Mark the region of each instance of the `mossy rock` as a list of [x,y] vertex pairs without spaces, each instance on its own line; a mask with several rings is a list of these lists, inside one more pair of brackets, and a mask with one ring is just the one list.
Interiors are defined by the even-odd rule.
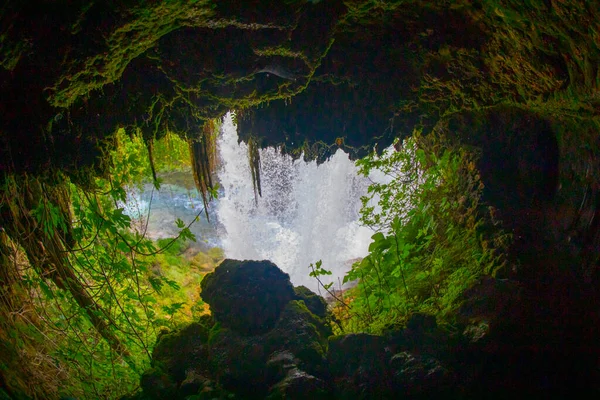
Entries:
[[274,264],[269,261],[242,261],[227,259],[222,262],[213,273],[206,275],[201,284],[201,298],[210,305],[214,318],[224,326],[235,330],[243,335],[254,335],[264,333],[271,329],[275,324],[287,303],[295,297],[293,287],[289,279],[289,275],[283,272]]
[[[243,335],[232,329],[216,325],[211,329],[209,343],[209,354],[211,370],[220,385],[236,394],[253,398],[262,398],[268,394],[269,388],[281,381],[290,369],[297,368],[318,379],[326,375],[326,364],[327,338],[332,332],[323,320],[311,312],[302,300],[293,300],[287,304],[273,329],[262,335]],[[285,360],[279,360],[285,365],[280,368],[274,365],[273,359],[282,354],[286,354]]]
[[206,344],[208,341],[210,329],[213,323],[210,316],[203,316],[200,320],[189,325],[178,331],[161,335],[152,353],[152,365],[155,367],[160,366],[173,377],[174,381],[181,382],[186,378],[186,370],[191,368],[199,370],[203,370],[207,368],[207,360],[208,352]]
[[330,399],[331,395],[324,381],[298,369],[293,369],[288,372],[286,377],[272,388],[266,400],[302,400],[306,399],[323,400]]
[[296,295],[296,300],[303,300],[307,307],[312,313],[321,318],[325,318],[328,316],[327,309],[327,303],[323,298],[304,286],[293,287]]
[[393,356],[390,360],[390,366],[392,377],[393,392],[400,397],[412,396],[409,398],[431,398],[435,397],[446,398],[455,398],[456,394],[452,392],[452,387],[456,388],[458,385],[454,374],[450,371],[438,360],[427,355],[419,354],[414,354],[407,352],[402,352]]
[[285,350],[291,352],[300,362],[301,369],[312,374],[321,375],[325,373],[325,362],[328,342],[327,339],[332,333],[331,329],[324,319],[320,318],[309,310],[303,300],[295,300],[288,303],[274,329],[268,333],[267,338],[271,352],[278,350]]
[[224,250],[218,247],[214,247],[209,249],[206,253],[214,262],[218,262],[224,259],[225,255]]
[[211,333],[209,352],[211,371],[220,386],[242,396],[257,396],[266,395],[268,388],[265,366],[268,354],[263,336],[243,336],[230,328],[218,328]]
[[161,368],[151,368],[143,373],[140,381],[140,385],[143,391],[143,398],[146,398],[150,400],[168,400],[176,398],[177,390],[177,386],[172,377]]
[[389,367],[389,360],[391,356],[387,350],[387,340],[381,336],[362,333],[336,336],[330,337],[327,358],[329,362],[329,368],[333,381],[334,389],[338,398],[346,399],[365,398],[389,398],[391,387]]

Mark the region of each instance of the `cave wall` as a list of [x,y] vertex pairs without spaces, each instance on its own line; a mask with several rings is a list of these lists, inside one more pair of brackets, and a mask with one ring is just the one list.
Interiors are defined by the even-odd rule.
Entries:
[[[99,144],[120,126],[142,129],[147,140],[161,135],[167,127],[187,137],[199,137],[202,122],[232,109],[239,111],[241,139],[252,138],[262,146],[278,145],[294,156],[323,160],[340,147],[359,158],[376,145],[384,148],[397,136],[409,135],[415,127],[426,129],[455,114],[511,105],[541,113],[596,119],[599,43],[594,33],[598,27],[598,11],[585,1],[547,2],[539,0],[525,6],[509,0],[477,2],[399,1],[248,1],[100,2],[80,0],[73,2],[8,2],[2,13],[0,87],[2,95],[0,129],[3,133],[2,172],[40,172],[52,167],[73,171],[89,165],[98,168]],[[587,30],[572,27],[589,26]]]
[[[574,339],[592,347],[597,342],[600,229],[600,12],[594,2],[579,0],[532,0],[525,3],[513,0],[453,1],[426,0],[219,1],[201,0],[157,1],[10,1],[5,2],[0,12],[0,173],[3,178],[20,174],[56,180],[56,170],[66,174],[77,184],[85,184],[88,178],[102,173],[102,150],[117,127],[141,130],[147,142],[160,137],[167,128],[190,140],[200,138],[204,122],[236,109],[241,138],[263,146],[280,146],[285,153],[322,161],[341,147],[355,158],[419,129],[427,133],[440,128],[478,149],[487,204],[498,209],[498,217],[515,238],[513,274],[533,288],[536,296],[528,302],[532,315],[546,318],[561,344]],[[6,205],[0,204],[0,230],[7,226]]]
[[[87,172],[102,174],[101,151],[117,127],[141,130],[147,142],[159,137],[169,128],[187,139],[201,138],[203,122],[236,109],[241,138],[263,146],[277,146],[295,157],[323,161],[340,147],[356,158],[420,129],[427,132],[449,124],[451,134],[482,149],[481,169],[491,202],[504,212],[518,236],[542,237],[589,249],[576,257],[591,258],[597,238],[597,193],[600,60],[600,14],[587,2],[574,0],[563,2],[532,1],[526,7],[514,1],[452,2],[287,1],[263,1],[91,2],[80,0],[72,3],[9,1],[1,13],[0,50],[0,170],[3,175],[25,173],[41,175],[58,169],[80,183]],[[542,235],[527,231],[526,226],[541,226]]]

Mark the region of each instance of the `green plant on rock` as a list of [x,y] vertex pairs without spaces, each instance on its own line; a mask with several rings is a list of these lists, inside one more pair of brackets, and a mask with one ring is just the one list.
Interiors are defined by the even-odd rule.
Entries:
[[[27,375],[27,379],[38,382],[39,389],[20,384],[21,376],[7,374],[11,387],[20,387],[25,393],[50,399],[72,396],[80,398],[115,398],[134,388],[139,381],[139,373],[148,367],[151,351],[159,331],[165,327],[173,328],[204,312],[204,306],[195,311],[193,303],[202,276],[182,254],[194,237],[187,224],[180,220],[176,222],[181,231],[178,237],[154,242],[147,237],[145,228],[134,229],[131,218],[125,213],[126,189],[144,184],[151,179],[148,150],[139,135],[128,136],[122,129],[115,134],[116,148],[105,153],[107,178],[97,178],[86,188],[75,186],[61,173],[49,173],[47,177],[13,176],[6,178],[1,187],[0,272],[0,347],[11,351],[0,354],[0,367],[6,366]],[[157,165],[168,169],[170,153],[166,150],[154,154]],[[187,152],[187,142],[180,141],[178,148]],[[15,369],[11,359],[19,360],[23,366]],[[159,140],[155,149],[163,149]]]
[[347,321],[346,325],[351,329],[380,332],[390,325],[402,325],[413,312],[424,312],[437,315],[441,319],[449,318],[458,305],[461,293],[484,274],[494,274],[505,266],[504,253],[510,237],[491,223],[490,211],[481,201],[483,186],[476,165],[476,155],[472,150],[448,140],[443,134],[435,132],[425,136],[416,131],[411,138],[405,140],[399,151],[390,149],[380,157],[373,154],[357,162],[361,173],[367,176],[374,168],[384,172],[390,178],[384,183],[373,183],[363,201],[361,220],[379,231],[373,235],[368,255],[361,261],[354,264],[343,282],[358,281],[357,287],[351,290],[349,305],[356,321]]

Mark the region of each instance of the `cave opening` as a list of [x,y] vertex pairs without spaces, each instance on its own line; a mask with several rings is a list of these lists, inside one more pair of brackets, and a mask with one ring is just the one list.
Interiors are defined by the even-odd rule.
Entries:
[[14,399],[171,399],[404,398],[548,397],[583,392],[598,397],[600,237],[600,44],[600,11],[588,0],[481,1],[353,0],[226,1],[200,0],[97,2],[87,0],[43,2],[8,0],[0,8],[0,397]]

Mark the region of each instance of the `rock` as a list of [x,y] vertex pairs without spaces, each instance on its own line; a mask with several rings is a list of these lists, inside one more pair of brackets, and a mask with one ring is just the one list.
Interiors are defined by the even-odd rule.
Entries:
[[297,287],[293,287],[296,295],[296,300],[303,300],[307,307],[312,313],[321,318],[325,318],[328,316],[327,309],[327,302],[320,296],[313,292],[305,286],[301,286]]
[[462,304],[457,313],[456,319],[460,326],[467,346],[478,352],[493,353],[499,350],[499,346],[513,347],[523,341],[527,336],[531,335],[531,320],[541,316],[535,315],[527,315],[527,307],[523,307],[527,302],[524,289],[518,283],[504,279],[496,279],[489,277],[485,277],[463,294]]
[[512,320],[519,315],[520,306],[523,300],[523,288],[516,282],[504,279],[496,279],[489,277],[484,277],[472,287],[464,292],[462,296],[462,304],[458,312],[457,317],[460,322],[466,325],[484,320],[491,321],[498,320]]
[[289,371],[297,367],[300,362],[290,351],[283,351],[272,353],[268,360],[266,364],[268,380],[270,381],[277,382],[285,378],[288,372]]
[[484,339],[489,336],[489,329],[490,331],[489,323],[485,321],[478,321],[480,322],[473,323],[469,325],[464,329],[463,333],[463,337],[470,343],[476,344],[480,342]]
[[391,355],[386,349],[387,343],[384,337],[362,333],[330,337],[327,357],[329,364],[329,369],[333,382],[336,397],[346,399],[388,398],[390,392],[389,369],[388,361]]
[[270,352],[285,350],[293,354],[299,361],[302,369],[312,374],[322,374],[325,367],[326,354],[328,343],[328,338],[332,333],[331,329],[322,318],[318,317],[310,311],[302,300],[296,300],[288,303],[274,329],[266,335],[266,341],[268,344]]
[[169,374],[159,368],[151,368],[143,373],[140,381],[140,385],[143,391],[144,396],[141,398],[145,398],[153,400],[170,400],[176,398],[177,390],[177,386]]
[[393,353],[398,353],[402,351],[407,351],[430,354],[434,356],[442,355],[448,351],[450,345],[448,335],[441,331],[438,327],[435,316],[420,313],[416,313],[411,316],[406,325],[406,328],[396,331],[389,332],[386,337],[389,337],[390,349]]
[[266,399],[271,400],[304,400],[313,399],[317,400],[321,399],[325,400],[330,398],[330,394],[324,381],[296,368],[289,370],[285,378],[273,387]]
[[189,325],[178,331],[161,335],[152,353],[152,366],[159,367],[171,375],[176,382],[182,382],[186,377],[186,371],[190,369],[203,370],[207,370],[208,349],[206,345],[209,334],[209,330],[213,323],[210,316],[203,316],[200,320]]
[[209,342],[209,352],[212,368],[218,375],[218,382],[226,389],[239,394],[249,396],[266,395],[270,387],[286,376],[289,370],[298,367],[311,374],[323,374],[326,365],[325,358],[327,343],[327,338],[331,331],[324,321],[311,313],[302,301],[294,300],[287,304],[274,328],[263,335],[242,335],[233,329],[222,327],[212,333]]
[[236,331],[223,327],[212,333],[209,344],[209,353],[211,369],[217,383],[225,389],[239,394],[243,396],[266,395],[268,390],[267,375],[265,366],[269,355],[268,351],[265,347],[265,342],[263,336],[243,336]]
[[192,369],[187,371],[185,380],[180,384],[178,392],[178,396],[181,398],[185,398],[189,396],[195,395],[200,392],[203,388],[207,386],[211,386],[212,382],[203,375],[197,371]]
[[231,328],[243,335],[254,335],[264,333],[273,328],[281,313],[289,301],[296,297],[288,275],[283,272],[275,265],[268,261],[240,261],[228,259],[222,262],[213,273],[206,275],[201,284],[201,298],[210,305],[215,320],[221,323],[223,327]]
[[433,395],[437,398],[443,398],[442,393],[448,392],[452,386],[453,381],[453,376],[439,361],[432,357],[425,355],[418,355],[407,352],[402,352],[393,356],[390,361],[390,367],[392,376],[393,390],[396,395],[411,396],[417,396],[425,398],[432,398]]

